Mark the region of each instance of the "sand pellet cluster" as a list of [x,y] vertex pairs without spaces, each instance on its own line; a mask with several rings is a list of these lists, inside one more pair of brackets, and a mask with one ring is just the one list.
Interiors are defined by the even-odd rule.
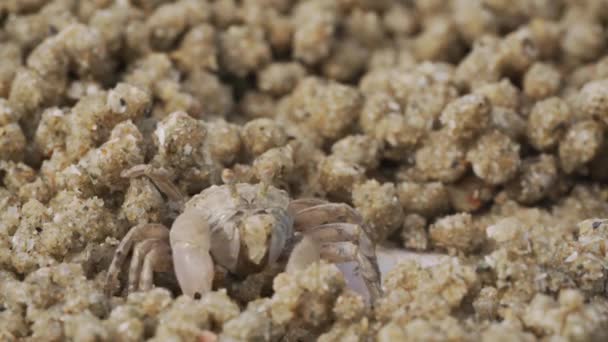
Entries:
[[[512,341],[607,341],[608,329],[608,0],[0,0],[0,341],[8,341]],[[383,278],[383,296],[371,305],[354,287],[345,266],[322,260],[297,273],[285,272],[285,261],[264,265],[269,247],[256,224],[240,227],[249,260],[261,263],[252,271],[237,273],[216,267],[213,291],[194,297],[183,295],[172,271],[155,273],[153,290],[130,292],[124,287],[112,296],[104,290],[108,270],[118,244],[133,226],[150,223],[170,226],[181,212],[169,195],[150,177],[125,177],[125,171],[144,163],[160,171],[188,199],[215,184],[260,183],[286,190],[292,199],[313,197],[352,205],[370,228]]]

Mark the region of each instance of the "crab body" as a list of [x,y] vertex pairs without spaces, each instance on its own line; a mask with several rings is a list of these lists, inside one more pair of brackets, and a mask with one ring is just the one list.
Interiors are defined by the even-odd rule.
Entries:
[[331,203],[317,199],[300,199],[292,200],[287,192],[264,183],[256,184],[239,183],[209,187],[187,201],[180,192],[168,179],[166,172],[142,164],[122,173],[126,177],[148,176],[167,197],[182,207],[181,213],[174,221],[170,230],[159,224],[145,224],[133,227],[122,240],[116,251],[107,275],[106,290],[111,295],[120,287],[119,274],[126,257],[131,254],[127,288],[129,292],[152,288],[154,272],[174,271],[181,289],[187,295],[197,297],[212,289],[215,266],[219,266],[234,274],[244,275],[258,271],[265,266],[276,262],[282,256],[288,256],[287,272],[296,272],[320,258],[339,263],[354,261],[358,264],[360,273],[373,300],[380,295],[380,277],[373,243],[367,227],[358,213],[351,207],[342,203]]
[[269,186],[264,196],[259,196],[261,185],[257,184],[236,184],[232,185],[213,186],[204,190],[186,203],[184,212],[196,212],[209,226],[211,243],[210,252],[215,262],[231,272],[236,273],[250,272],[251,267],[240,267],[243,263],[259,265],[264,261],[272,263],[277,260],[287,243],[293,236],[293,220],[288,211],[290,200],[289,195],[284,191]]

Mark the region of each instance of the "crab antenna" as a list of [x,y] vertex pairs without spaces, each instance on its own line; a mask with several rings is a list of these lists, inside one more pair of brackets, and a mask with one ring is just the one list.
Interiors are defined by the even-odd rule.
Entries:
[[229,189],[231,194],[234,198],[238,198],[238,193],[236,185],[236,177],[233,171],[229,169],[223,169],[221,177],[223,182],[229,186]]

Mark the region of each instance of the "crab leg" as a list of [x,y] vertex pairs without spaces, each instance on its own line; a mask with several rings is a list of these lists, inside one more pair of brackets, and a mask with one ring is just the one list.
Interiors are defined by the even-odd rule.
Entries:
[[142,272],[143,263],[145,262],[145,258],[153,251],[164,246],[168,246],[167,241],[160,240],[154,239],[148,239],[134,245],[133,252],[131,259],[131,262],[128,274],[128,286],[127,288],[129,293],[137,291],[139,284],[140,280],[140,276]]
[[358,246],[350,242],[338,242],[321,245],[320,252],[321,257],[332,262],[339,262],[356,261],[359,266],[360,273],[364,281],[372,299],[372,303],[381,296],[382,292],[380,285],[380,274],[379,269],[375,255],[372,257],[366,256]]
[[325,243],[321,244],[320,249],[320,253],[321,257],[329,261],[336,263],[342,263],[352,261],[356,259],[356,255],[358,252],[358,247],[354,243],[350,242],[335,242],[331,243]]
[[[331,223],[322,225],[310,227],[302,227],[301,231],[304,236],[302,241],[295,246],[288,262],[288,272],[290,265],[308,265],[320,257],[336,263],[340,263],[352,261],[356,261],[360,268],[361,275],[373,300],[379,298],[381,294],[380,279],[380,273],[376,257],[374,245],[360,225],[349,223]],[[307,240],[312,240],[319,246],[315,247],[315,245]]]
[[[342,203],[324,203],[305,208],[296,212],[294,219],[294,228],[305,235],[311,234],[319,243],[334,242],[321,247],[321,257],[337,262],[356,261],[359,265],[362,275],[373,301],[381,295],[380,274],[375,252],[375,246],[369,235],[363,220],[357,211],[349,205]],[[295,209],[301,204],[296,203]],[[313,201],[302,203],[315,203]]]
[[328,202],[324,200],[315,198],[301,198],[303,199],[299,199],[291,201],[288,208],[289,213],[293,216],[294,216],[299,212],[303,210],[311,207],[320,205],[325,204],[329,203]]
[[161,242],[154,247],[150,252],[145,255],[141,272],[141,276],[139,280],[138,289],[142,291],[145,291],[153,288],[154,271],[166,272],[172,270],[171,257],[171,250],[169,245],[163,242]]
[[159,190],[163,193],[171,200],[180,203],[184,200],[184,196],[178,188],[170,181],[169,174],[165,169],[159,168],[155,168],[150,165],[144,164],[140,164],[122,172],[121,176],[125,178],[131,178],[145,176],[151,179]]
[[349,223],[330,223],[303,229],[301,232],[307,236],[312,237],[318,241],[327,242],[357,241],[362,233],[360,225]]
[[370,258],[375,258],[374,244],[372,242],[361,225],[349,223],[331,223],[305,229],[301,232],[323,243],[340,242],[356,242],[359,248],[364,255]]
[[327,223],[336,222],[362,223],[363,220],[356,210],[344,203],[327,203],[323,204],[317,205],[296,212],[294,219],[294,226],[296,230],[300,230],[304,227],[312,227],[322,225]]
[[105,291],[108,295],[112,295],[120,286],[118,279],[121,268],[133,245],[142,241],[150,239],[157,240],[169,240],[169,232],[167,228],[160,224],[142,224],[134,227],[128,232],[120,243],[116,250],[106,277]]

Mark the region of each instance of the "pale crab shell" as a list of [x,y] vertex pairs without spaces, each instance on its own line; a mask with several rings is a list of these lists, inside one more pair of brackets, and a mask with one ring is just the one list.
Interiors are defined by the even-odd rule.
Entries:
[[271,233],[268,249],[267,262],[272,263],[278,259],[288,241],[293,235],[293,220],[288,211],[290,198],[287,192],[273,187],[262,188],[263,185],[239,183],[234,185],[211,186],[189,200],[185,205],[184,211],[194,210],[202,219],[206,220],[210,229],[211,237],[210,252],[215,262],[230,271],[235,272],[238,265],[241,248],[241,239],[239,227],[239,222],[243,219],[256,214],[267,214],[273,216],[276,222]]

